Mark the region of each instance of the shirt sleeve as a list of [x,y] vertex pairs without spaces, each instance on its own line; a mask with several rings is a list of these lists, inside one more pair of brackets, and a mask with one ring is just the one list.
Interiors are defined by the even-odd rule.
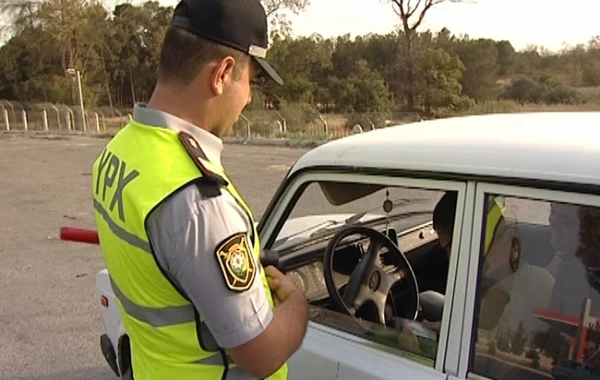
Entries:
[[[250,341],[264,331],[272,319],[272,314],[260,276],[260,264],[255,262],[249,233],[251,226],[247,217],[233,197],[225,191],[215,196],[204,196],[195,185],[190,185],[174,195],[152,212],[148,219],[147,229],[157,260],[171,280],[183,290],[193,303],[217,342],[223,349],[230,349]],[[217,250],[232,239],[241,239],[246,238],[249,250],[250,266],[254,262],[255,272],[254,279],[246,286],[247,290],[233,290],[228,287],[226,279],[228,273],[225,267],[220,265]]]

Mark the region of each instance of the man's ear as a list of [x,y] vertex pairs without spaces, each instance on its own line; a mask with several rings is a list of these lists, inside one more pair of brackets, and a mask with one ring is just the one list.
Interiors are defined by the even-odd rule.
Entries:
[[224,91],[226,83],[230,82],[233,78],[233,72],[236,62],[234,58],[230,56],[228,56],[223,59],[219,61],[212,71],[211,80],[211,87],[213,91],[217,95],[221,95]]

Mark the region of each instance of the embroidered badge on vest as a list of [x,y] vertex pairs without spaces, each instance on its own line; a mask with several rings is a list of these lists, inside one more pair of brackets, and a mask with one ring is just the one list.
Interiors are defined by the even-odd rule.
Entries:
[[256,264],[248,240],[246,233],[239,233],[231,236],[216,248],[216,256],[227,286],[231,291],[242,292],[248,290],[251,286],[255,278],[256,272]]
[[203,159],[208,160],[208,159],[202,150],[199,143],[195,140],[193,136],[183,131],[178,133],[179,139],[190,156],[196,165],[202,173],[205,178],[214,180],[217,183],[222,186],[227,186],[227,181],[219,175],[211,171],[204,165],[202,161]]

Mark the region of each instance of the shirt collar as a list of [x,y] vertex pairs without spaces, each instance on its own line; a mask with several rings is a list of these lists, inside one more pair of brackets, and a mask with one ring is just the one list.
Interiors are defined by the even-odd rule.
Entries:
[[190,134],[200,145],[210,162],[222,168],[221,157],[223,149],[223,142],[220,138],[201,128],[180,118],[165,112],[147,107],[145,103],[135,103],[133,111],[133,119],[138,122],[150,126],[169,129],[178,132],[183,131]]

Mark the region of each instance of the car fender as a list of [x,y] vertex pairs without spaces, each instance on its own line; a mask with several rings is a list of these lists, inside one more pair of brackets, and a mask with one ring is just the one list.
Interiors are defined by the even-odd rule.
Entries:
[[[99,309],[105,333],[109,340],[116,357],[116,364],[118,368],[118,372],[121,373],[128,368],[122,368],[130,365],[129,350],[129,344],[128,339],[120,313],[119,306],[110,282],[110,278],[107,269],[103,269],[96,274],[96,299]],[[126,357],[122,357],[124,344],[127,346],[125,350]]]

